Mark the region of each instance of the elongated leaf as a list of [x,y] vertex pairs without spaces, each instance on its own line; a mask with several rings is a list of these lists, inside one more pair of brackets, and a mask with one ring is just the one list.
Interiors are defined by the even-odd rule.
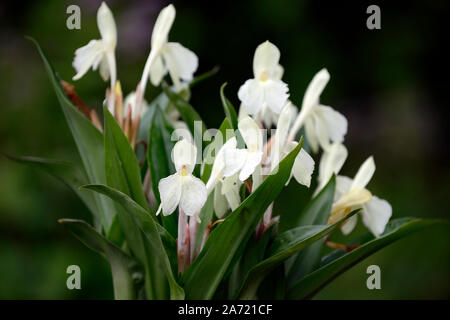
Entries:
[[290,299],[297,299],[310,298],[321,289],[346,270],[382,248],[412,233],[437,223],[442,223],[442,220],[429,220],[410,218],[403,218],[390,221],[384,233],[379,237],[371,240],[341,257],[309,274],[289,288],[287,297]]
[[[174,241],[164,228],[162,228],[148,212],[125,194],[119,191],[104,185],[86,185],[85,188],[104,194],[119,203],[126,211],[129,215],[133,216],[137,224],[146,237],[151,253],[157,257],[159,263],[156,268],[151,271],[161,277],[165,276],[168,281],[170,289],[170,299],[184,299],[184,294],[183,289],[176,282],[168,254],[166,252],[166,248],[171,247],[173,248]],[[173,244],[164,246],[164,242],[169,242]]]
[[[277,236],[268,250],[268,258],[259,263],[250,270],[240,291],[240,299],[253,299],[260,284],[268,274],[288,258],[294,254],[306,248],[313,243],[320,240],[336,228],[341,223],[346,219],[346,218],[332,225],[322,225],[300,226],[287,231]],[[357,213],[357,209],[349,214],[347,218],[353,215]]]
[[92,193],[79,189],[79,186],[86,184],[88,181],[82,171],[77,169],[72,163],[65,161],[33,157],[17,157],[8,155],[4,155],[9,159],[32,167],[43,171],[58,179],[75,192],[96,218],[100,219],[100,213],[98,210]]
[[57,221],[62,224],[82,242],[88,247],[104,256],[108,261],[111,267],[114,287],[114,293],[115,299],[133,299],[136,297],[134,285],[133,284],[132,271],[136,266],[136,262],[119,248],[110,242],[84,221],[72,219],[61,219]]
[[[335,180],[335,176],[333,175],[325,187],[321,190],[317,196],[313,198],[305,208],[294,226],[311,225],[323,225],[327,223],[334,197],[336,183]],[[287,262],[288,275],[287,279],[288,285],[294,283],[306,275],[319,267],[321,253],[323,246],[323,242],[319,241],[313,244],[295,256]]]
[[[106,183],[104,164],[103,134],[85,117],[74,107],[64,93],[52,67],[38,44],[35,40],[30,38],[38,50],[44,63],[45,68],[53,86],[57,97],[76,144],[86,172],[89,182],[95,184],[95,183],[102,184]],[[102,215],[102,224],[107,232],[111,225],[115,212],[112,201],[101,195],[94,195],[97,203],[96,204]]]
[[[171,158],[171,154],[174,144],[170,138],[170,133],[167,128],[164,117],[159,107],[160,106],[155,106],[155,110],[150,129],[150,137],[147,156],[148,166],[149,167],[153,191],[159,206],[160,202],[160,196],[158,186],[160,180],[176,172]],[[172,236],[176,237],[177,233],[177,214],[173,214],[168,216],[162,216],[162,222],[164,226]]]
[[186,297],[189,299],[209,299],[213,296],[216,289],[230,265],[232,261],[237,261],[242,254],[246,244],[260,219],[269,205],[277,196],[281,191],[290,176],[292,166],[296,156],[300,150],[301,146],[301,141],[296,148],[281,161],[277,174],[269,175],[259,187],[248,197],[241,204],[230,216],[215,229],[212,232],[200,254],[182,276],[182,281],[185,286]]
[[270,239],[271,233],[273,228],[272,227],[265,231],[261,238],[257,240],[254,233],[246,248],[244,253],[238,263],[234,267],[229,280],[228,295],[228,299],[235,299],[238,294],[245,279],[249,271],[256,265],[263,260]]

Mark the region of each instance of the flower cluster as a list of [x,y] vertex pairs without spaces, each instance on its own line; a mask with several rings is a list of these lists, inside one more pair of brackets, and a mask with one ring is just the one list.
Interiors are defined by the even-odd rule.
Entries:
[[[216,152],[209,177],[205,182],[194,174],[197,163],[204,170],[205,159],[198,157],[198,146],[190,134],[183,135],[184,139],[178,140],[174,146],[171,156],[176,172],[158,181],[158,190],[151,191],[160,195],[157,213],[166,216],[173,214],[178,206],[178,241],[179,269],[182,273],[200,251],[208,236],[208,229],[204,231],[202,247],[197,248],[193,245],[200,219],[200,213],[210,195],[214,198],[214,213],[219,220],[209,222],[211,226],[226,219],[229,212],[236,210],[248,194],[254,193],[268,176],[275,173],[280,163],[299,143],[300,131],[304,132],[311,154],[321,154],[318,169],[316,195],[322,190],[333,175],[337,175],[335,197],[329,217],[328,223],[333,224],[344,218],[355,209],[361,209],[363,223],[376,237],[382,233],[393,211],[388,202],[374,196],[366,188],[375,171],[374,157],[369,157],[361,166],[354,179],[338,175],[348,155],[347,149],[343,144],[347,129],[347,119],[332,107],[321,104],[320,97],[331,77],[326,69],[319,70],[306,89],[299,112],[290,98],[288,84],[282,81],[284,70],[280,63],[280,50],[272,43],[267,41],[257,46],[253,60],[253,76],[242,85],[236,94],[241,102],[236,133],[224,142]],[[150,109],[143,96],[149,79],[153,86],[159,86],[168,73],[173,84],[172,90],[179,93],[188,87],[198,66],[198,59],[195,53],[178,43],[168,41],[168,36],[175,19],[175,8],[171,4],[160,12],[153,29],[150,52],[136,90],[123,99],[116,72],[115,51],[117,40],[117,32],[113,16],[106,4],[102,3],[98,11],[97,20],[102,40],[92,40],[87,45],[76,50],[73,65],[77,72],[73,79],[78,81],[91,67],[94,71],[99,67],[100,74],[105,81],[110,79],[110,86],[106,94],[106,104],[134,148],[144,115]],[[295,158],[291,173],[296,182],[309,188],[316,165],[312,156],[303,147]],[[275,216],[271,204],[256,229],[259,236],[280,218]],[[340,226],[344,234],[350,233],[357,223],[357,216],[353,215]],[[179,114],[171,115],[166,112],[165,116],[177,127],[186,128],[188,124],[184,123]],[[265,133],[272,128],[270,136]]]

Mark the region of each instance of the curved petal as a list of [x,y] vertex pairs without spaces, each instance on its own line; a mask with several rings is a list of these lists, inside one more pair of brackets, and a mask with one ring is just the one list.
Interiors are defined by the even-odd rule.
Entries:
[[224,177],[229,177],[233,175],[239,171],[243,167],[249,153],[247,149],[226,149],[224,152],[225,165],[224,172]]
[[328,71],[324,68],[317,73],[312,80],[308,86],[304,95],[302,103],[302,112],[309,113],[314,106],[318,104],[320,95],[324,89],[330,78]]
[[[137,115],[136,104],[136,95],[135,91],[132,91],[125,97],[123,105],[124,107],[124,113],[123,111],[124,119],[126,116],[128,111],[128,107],[132,109],[132,116],[133,120]],[[148,102],[144,99],[142,102],[141,115],[141,119],[145,113],[149,110],[149,106]]]
[[166,178],[164,178],[159,181],[158,188],[160,194],[162,210],[164,216],[171,214],[176,208],[180,202],[181,195],[182,191],[182,185],[181,176],[176,173]]
[[339,143],[333,143],[322,155],[319,167],[319,188],[321,188],[328,182],[331,177],[333,173],[338,174],[342,167],[348,155],[348,151],[344,145]]
[[346,176],[342,176],[340,175],[336,177],[336,181],[335,200],[334,198],[335,201],[350,190],[353,181],[352,180],[352,179]]
[[163,61],[161,56],[157,56],[154,61],[151,67],[149,72],[150,78],[152,85],[157,86],[158,86],[163,78],[167,73],[167,68],[164,66]]
[[278,48],[267,40],[256,48],[254,57],[253,62],[253,70],[255,78],[259,80],[261,76],[270,77],[274,75],[279,75],[279,66],[280,52]]
[[164,46],[163,51],[163,55],[166,60],[167,67],[170,71],[172,69],[177,71],[173,72],[178,75],[179,78],[185,81],[192,81],[194,74],[198,67],[198,58],[195,53],[178,43],[173,42],[169,42]]
[[246,160],[239,174],[239,178],[241,181],[245,181],[255,170],[255,169],[261,162],[263,153],[260,151],[256,151],[252,152],[248,152]]
[[175,7],[171,4],[164,8],[163,8],[159,14],[157,19],[153,28],[151,41],[152,51],[158,53],[159,51],[167,41],[169,32],[171,28],[175,18],[176,12]]
[[192,175],[182,176],[182,192],[180,202],[180,207],[186,215],[191,216],[197,216],[197,217],[207,198],[207,192],[205,184],[198,178]]
[[357,215],[354,215],[348,219],[342,224],[340,229],[344,235],[348,235],[353,230],[357,223]]
[[289,97],[289,90],[287,84],[280,80],[268,80],[263,83],[264,93],[264,98],[265,102],[270,109],[277,114],[279,114],[284,106],[285,106],[287,101]]
[[327,135],[329,140],[333,142],[343,142],[345,136],[347,132],[347,119],[340,113],[332,108],[328,106],[319,105],[314,111],[323,121],[326,127]]
[[375,171],[375,165],[374,160],[372,156],[370,156],[361,166],[358,171],[353,180],[352,187],[350,188],[365,188],[371,179]]
[[289,130],[293,117],[293,115],[290,102],[288,102],[283,108],[280,113],[277,123],[276,135],[275,142],[280,144],[280,146],[284,145],[287,139],[287,137]]
[[80,48],[75,51],[75,57],[72,65],[78,73],[71,79],[76,80],[81,78],[91,67],[95,70],[102,59],[104,51],[103,50],[103,44],[102,40],[91,40],[88,44]]
[[209,179],[207,185],[208,189],[211,189],[208,186],[212,186],[220,180],[224,174],[225,170],[226,164],[225,154],[226,150],[232,150],[236,149],[237,141],[235,137],[233,137],[226,141],[226,142],[218,151],[214,161]]
[[311,156],[303,149],[301,149],[295,160],[294,164],[292,168],[292,173],[297,182],[308,187],[310,187],[312,172],[313,174],[315,163]]
[[[177,142],[174,147],[172,151],[172,161],[174,162],[177,172],[181,172],[185,175],[188,173],[192,173],[196,163],[197,150],[195,146],[190,142],[186,139],[182,139]],[[183,170],[184,167],[186,171],[184,173]]]
[[305,133],[312,151],[315,153],[319,152],[318,151],[319,145],[318,139],[316,133],[315,124],[316,120],[313,116],[309,116],[305,121]]
[[258,151],[262,150],[263,144],[263,139],[262,135],[261,130],[254,120],[250,117],[246,117],[238,122],[238,128],[246,144],[248,149],[252,152],[258,150]]
[[111,11],[107,5],[103,1],[97,12],[97,24],[102,38],[108,51],[114,51],[117,41],[117,33],[116,26],[113,15]]
[[109,78],[110,74],[109,69],[108,60],[106,57],[106,55],[104,55],[101,60],[99,66],[99,72],[103,80],[103,81],[107,81]]
[[379,198],[374,195],[371,200],[364,204],[362,214],[363,222],[374,235],[378,237],[379,235],[383,233],[387,223],[392,215],[392,208],[390,204],[385,200]]
[[254,79],[250,79],[245,82],[240,88],[238,92],[238,97],[242,104],[246,106],[248,114],[253,115],[257,114],[263,106],[264,102],[264,89],[262,83]]
[[215,188],[214,191],[214,209],[216,216],[220,219],[223,217],[228,210],[229,206],[226,198],[222,193],[222,187],[220,182]]

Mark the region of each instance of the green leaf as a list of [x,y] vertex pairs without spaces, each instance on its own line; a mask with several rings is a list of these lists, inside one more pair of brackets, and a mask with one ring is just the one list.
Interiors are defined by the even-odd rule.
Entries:
[[[104,185],[87,185],[83,187],[106,195],[120,204],[125,209],[128,214],[132,216],[145,236],[150,249],[148,253],[153,254],[152,261],[158,261],[157,268],[150,271],[160,277],[165,277],[168,281],[170,289],[170,299],[184,299],[184,291],[178,284],[174,276],[173,268],[169,259],[169,255],[173,257],[173,254],[167,254],[167,248],[173,248],[175,242],[163,227],[162,227],[155,221],[156,219],[152,216],[143,208],[125,194],[119,191]],[[167,242],[171,242],[168,246]]]
[[268,250],[268,258],[259,263],[249,271],[239,295],[240,299],[254,299],[255,295],[260,284],[269,273],[294,254],[306,248],[313,243],[320,240],[336,228],[342,222],[358,212],[356,209],[345,218],[332,225],[314,225],[297,227],[287,231],[275,237],[274,241]]
[[230,123],[232,127],[236,132],[236,134],[237,144],[239,148],[243,148],[245,145],[245,143],[238,129],[238,119],[236,111],[234,107],[231,103],[226,97],[224,92],[225,86],[226,88],[227,83],[225,83],[221,86],[220,90],[220,94],[225,114]]
[[[76,144],[90,184],[102,184],[106,183],[104,160],[103,135],[96,127],[73,106],[62,90],[59,79],[57,78],[53,69],[39,45],[35,40],[30,38],[38,50],[44,63],[45,68],[53,86],[57,97]],[[112,201],[101,195],[94,195],[96,201],[96,205],[99,209],[102,215],[102,225],[107,232],[111,225],[115,212]]]
[[273,227],[271,227],[265,231],[261,238],[256,240],[254,232],[242,256],[239,261],[234,267],[229,280],[228,293],[228,299],[235,299],[238,294],[245,279],[249,271],[256,265],[263,260],[265,255],[266,249],[269,243],[270,238]]
[[106,107],[104,107],[104,131],[105,164],[106,176],[109,186],[113,187],[123,192],[129,196],[141,206],[151,212],[143,190],[139,164],[134,152],[128,140],[114,118]]
[[[325,187],[321,190],[317,196],[313,198],[305,208],[293,226],[314,225],[324,225],[327,223],[334,197],[336,183],[334,174]],[[288,261],[287,262],[287,279],[288,285],[294,283],[306,275],[319,267],[321,254],[323,246],[323,242],[319,241],[313,244]]]
[[74,191],[88,208],[94,216],[97,222],[100,218],[100,213],[97,209],[93,194],[84,190],[80,190],[78,187],[87,183],[87,179],[82,171],[77,168],[70,162],[58,160],[33,157],[17,157],[5,154],[5,157],[13,161],[31,166],[32,167],[43,171],[58,179]]
[[397,240],[402,238],[412,233],[435,224],[445,222],[441,220],[429,220],[410,218],[401,218],[389,222],[384,233],[379,237],[371,240],[341,257],[326,265],[318,269],[300,280],[288,289],[288,299],[297,299],[310,298],[321,289],[345,271],[372,254]]
[[99,253],[107,259],[111,267],[113,280],[115,299],[121,300],[124,299],[133,299],[136,297],[134,285],[133,286],[132,269],[136,266],[136,262],[119,248],[110,242],[84,221],[72,219],[61,219],[57,221],[62,224],[82,242],[91,249]]
[[[166,126],[164,116],[159,107],[155,105],[155,109],[150,130],[150,136],[147,157],[153,191],[159,206],[160,200],[160,196],[158,186],[160,180],[167,177],[175,172],[175,168],[172,162],[171,153],[174,145],[170,138],[170,134]],[[177,237],[177,214],[173,214],[168,216],[162,216],[162,222],[164,226],[172,236]]]
[[301,146],[301,141],[294,150],[281,161],[278,172],[268,176],[260,186],[250,196],[245,199],[237,209],[216,228],[211,233],[203,249],[183,275],[182,280],[184,285],[187,299],[210,299],[221,281],[225,273],[233,261],[237,261],[242,254],[246,244],[250,238],[258,222],[263,215],[266,209],[282,190],[290,176],[292,166],[296,156],[300,150]]

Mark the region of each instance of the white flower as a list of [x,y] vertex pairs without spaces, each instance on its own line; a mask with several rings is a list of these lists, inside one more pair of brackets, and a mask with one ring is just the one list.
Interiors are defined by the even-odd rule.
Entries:
[[[346,215],[355,209],[362,208],[362,218],[365,225],[375,236],[379,236],[384,230],[392,214],[392,206],[386,201],[372,195],[365,187],[369,182],[375,171],[375,164],[373,158],[369,157],[361,166],[353,180],[344,176],[337,176],[336,185],[335,201],[333,205],[329,223],[333,223]],[[342,233],[347,234],[351,232],[355,226],[357,221],[357,216],[353,216],[341,227]]]
[[338,174],[344,164],[346,159],[348,155],[348,151],[344,145],[338,142],[335,142],[325,149],[321,157],[319,168],[318,181],[319,183],[317,188],[316,193],[322,189],[328,182],[333,174]]
[[248,116],[241,119],[238,123],[238,128],[248,149],[240,149],[232,148],[225,150],[224,154],[226,166],[224,172],[224,177],[229,177],[233,175],[237,172],[239,172],[239,179],[244,182],[255,170],[257,166],[261,163],[263,152],[263,137],[260,129],[254,120]]
[[180,80],[189,82],[193,79],[193,75],[198,67],[198,57],[190,50],[178,43],[174,42],[168,42],[168,35],[174,21],[176,12],[174,7],[171,3],[161,11],[155,23],[152,34],[151,43],[151,49],[144,71],[141,82],[143,85],[143,90],[145,90],[145,84],[149,75],[153,86],[158,86],[165,75],[169,73],[172,80],[176,88],[181,88]]
[[214,210],[216,215],[220,220],[230,208],[233,211],[239,206],[241,201],[239,191],[240,187],[242,183],[238,178],[238,173],[224,179],[221,183],[217,184],[214,190]]
[[[293,115],[290,108],[290,103],[288,103],[282,110],[278,119],[277,128],[274,139],[274,144],[271,149],[271,160],[272,170],[278,165],[280,161],[294,149],[298,143],[293,141],[289,142],[287,140],[288,133],[292,120]],[[291,173],[297,181],[299,183],[308,187],[310,186],[311,178],[314,168],[314,161],[310,155],[303,149],[301,149],[294,162]]]
[[267,107],[276,114],[280,113],[289,96],[288,91],[288,85],[281,81],[282,67],[279,65],[280,53],[277,47],[268,41],[266,41],[258,46],[255,52],[253,63],[253,68],[254,78],[246,81],[240,88],[238,92],[238,96],[242,103],[246,106],[247,110],[250,115],[256,115],[262,110]]
[[235,137],[232,137],[226,141],[224,145],[220,148],[215,157],[210,176],[206,185],[208,191],[208,195],[212,191],[217,184],[221,181],[224,176],[226,166],[225,159],[225,154],[226,150],[236,149],[237,141]]
[[117,41],[117,32],[115,22],[112,13],[106,4],[103,1],[97,13],[97,23],[102,39],[100,40],[92,40],[86,45],[80,48],[75,51],[75,57],[73,63],[73,67],[76,69],[77,73],[73,78],[73,80],[79,80],[91,67],[95,71],[100,64],[100,74],[105,82],[110,78],[111,80],[111,89],[115,85],[116,79],[115,49]]
[[318,152],[319,145],[325,150],[330,144],[330,142],[343,142],[345,134],[347,133],[347,120],[342,114],[330,107],[319,104],[319,98],[329,80],[330,76],[326,69],[323,69],[316,74],[306,90],[302,103],[302,107],[289,134],[289,140],[293,140],[304,123],[305,128],[305,132],[310,145],[313,152]]
[[179,204],[180,209],[188,216],[195,216],[198,221],[198,215],[207,198],[207,192],[205,184],[199,179],[192,175],[195,166],[197,150],[193,144],[184,138],[176,143],[172,152],[172,159],[175,165],[177,172],[169,177],[161,179],[158,186],[161,199],[161,205],[157,212],[157,216],[162,209],[163,215],[170,215],[176,208]]

